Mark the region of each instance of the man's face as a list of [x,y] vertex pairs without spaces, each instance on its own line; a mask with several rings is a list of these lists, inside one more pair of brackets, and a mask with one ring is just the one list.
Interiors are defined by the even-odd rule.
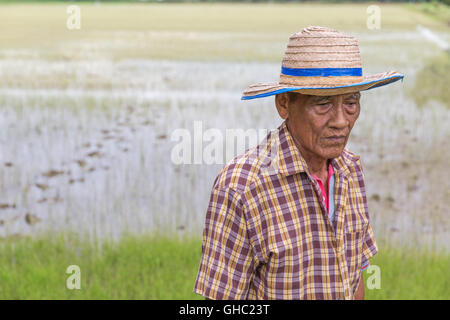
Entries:
[[356,93],[328,96],[316,96],[293,93],[289,93],[279,94],[276,98],[277,109],[282,118],[287,119],[287,123],[289,130],[301,152],[305,156],[312,156],[319,157],[323,159],[329,159],[338,157],[342,152],[347,142],[352,128],[360,113],[360,92]]

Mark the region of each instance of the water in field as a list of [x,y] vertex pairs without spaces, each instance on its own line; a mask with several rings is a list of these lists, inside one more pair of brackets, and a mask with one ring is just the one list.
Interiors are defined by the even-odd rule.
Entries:
[[[245,62],[238,59],[180,59],[112,58],[98,53],[98,46],[122,47],[130,37],[128,33],[112,42],[96,42],[97,47],[84,43],[67,43],[75,49],[70,57],[49,59],[46,52],[5,49],[0,50],[0,144],[0,232],[1,236],[68,231],[85,233],[92,237],[116,237],[125,232],[145,233],[155,231],[179,234],[187,233],[200,235],[212,184],[218,172],[225,162],[246,148],[224,145],[224,155],[218,164],[175,164],[171,152],[179,141],[175,133],[182,129],[190,134],[192,144],[191,161],[209,145],[204,134],[209,128],[218,129],[225,138],[227,129],[272,130],[282,123],[275,110],[273,97],[249,101],[240,101],[241,92],[251,83],[266,81],[277,81],[281,63],[275,60]],[[404,82],[362,93],[362,115],[355,126],[348,148],[361,156],[365,172],[372,222],[378,239],[415,245],[433,245],[449,248],[449,234],[450,180],[448,176],[448,159],[450,155],[450,108],[444,99],[429,99],[419,106],[411,93],[417,79],[430,59],[443,53],[438,46],[427,43],[419,33],[413,31],[390,31],[374,34],[368,31],[354,34],[360,39],[365,74],[395,69],[405,74]],[[287,39],[271,35],[271,46],[261,46],[271,54],[281,54]],[[209,33],[210,37],[219,39],[223,34]],[[436,32],[448,41],[448,33]]]

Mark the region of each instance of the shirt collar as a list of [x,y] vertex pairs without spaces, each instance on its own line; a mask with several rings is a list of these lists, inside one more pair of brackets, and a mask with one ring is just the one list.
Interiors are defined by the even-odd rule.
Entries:
[[[302,156],[294,141],[287,127],[285,120],[277,130],[278,134],[278,150],[275,161],[278,173],[284,176],[289,176],[297,173],[304,172],[311,175],[306,162]],[[344,152],[338,157],[331,160],[330,163],[334,172],[344,177],[349,175],[350,171],[344,157],[345,149]]]

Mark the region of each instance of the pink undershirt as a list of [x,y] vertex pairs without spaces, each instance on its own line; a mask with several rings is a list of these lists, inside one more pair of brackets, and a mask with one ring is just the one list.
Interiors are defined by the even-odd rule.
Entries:
[[[314,178],[317,182],[320,188],[325,204],[326,204],[327,212],[329,211],[328,195],[325,191],[322,181],[317,177],[313,174],[311,173]],[[331,163],[328,168],[328,176],[327,178],[328,190],[330,190],[330,184],[329,186],[330,180],[330,176],[331,178],[334,173],[333,166],[332,168]],[[363,271],[367,269],[370,265],[369,261],[366,261],[361,267],[361,271]]]
[[[317,181],[321,191],[322,195],[323,196],[327,211],[327,213],[329,209],[328,196],[328,192],[325,192],[324,186],[322,180],[311,173],[311,174],[316,181]],[[328,190],[330,189],[329,185],[330,177],[335,173],[331,164],[329,164],[328,169],[328,175],[327,180]]]

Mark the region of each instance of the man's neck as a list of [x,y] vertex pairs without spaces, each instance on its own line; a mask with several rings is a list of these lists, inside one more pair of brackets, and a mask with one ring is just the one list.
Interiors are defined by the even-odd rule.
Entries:
[[327,180],[328,174],[328,159],[321,158],[305,149],[300,145],[296,145],[308,166],[312,174],[319,178],[324,182]]

